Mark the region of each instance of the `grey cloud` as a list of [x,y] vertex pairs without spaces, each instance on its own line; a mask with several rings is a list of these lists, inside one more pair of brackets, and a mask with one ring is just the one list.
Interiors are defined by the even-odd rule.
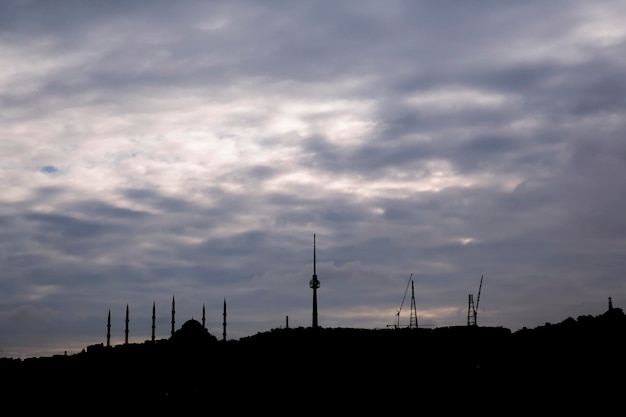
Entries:
[[[261,186],[265,181],[273,179],[282,174],[289,172],[289,167],[285,167],[262,165],[254,165],[250,166],[243,166],[234,170],[226,175],[222,176],[225,181],[240,184],[246,186],[252,186],[256,187]],[[267,147],[273,147],[271,145]]]
[[[246,3],[235,2],[215,12],[201,3],[191,3],[175,7],[161,2],[146,10],[136,6],[141,2],[127,4],[115,3],[111,6],[90,5],[72,9],[77,17],[70,19],[69,27],[77,26],[86,31],[92,24],[116,17],[121,33],[129,33],[122,49],[104,50],[94,66],[65,69],[57,74],[57,82],[47,86],[52,93],[70,89],[77,92],[96,87],[137,88],[144,86],[164,87],[170,85],[219,85],[224,79],[245,74],[283,80],[287,79],[308,80],[348,75],[352,72],[385,74],[387,67],[384,63],[399,51],[410,57],[412,52],[416,52],[417,62],[409,58],[405,66],[421,66],[420,62],[432,62],[432,56],[440,56],[441,47],[433,48],[430,43],[441,43],[443,39],[420,37],[420,32],[439,28],[442,20],[449,19],[448,13],[459,13],[458,8],[448,9],[445,14],[435,8],[413,5],[401,2],[385,7],[379,5],[356,3],[330,10],[313,3],[293,7],[268,9],[257,7],[245,13],[239,8]],[[225,27],[210,33],[190,32],[188,20],[223,16],[234,19]],[[466,27],[444,25],[440,31],[441,37],[450,37],[450,32],[457,30],[479,32],[482,25],[469,23]],[[55,17],[55,9],[42,4],[41,20],[65,28],[65,24]],[[86,37],[72,35],[72,45],[63,45],[65,52],[82,48],[78,42]],[[148,41],[140,36],[143,27],[150,28],[146,35],[153,40]],[[466,33],[462,33],[464,44],[472,38]],[[386,20],[395,22],[391,33]],[[150,23],[162,22],[157,31]],[[449,52],[453,57],[457,52],[453,45]],[[250,26],[258,28],[252,32],[245,31]],[[283,64],[274,65],[278,58]]]
[[98,201],[77,201],[67,206],[68,209],[78,210],[79,212],[87,214],[92,217],[104,217],[110,219],[117,219],[132,220],[148,216],[150,215],[146,212],[112,206],[104,202]]
[[[597,70],[597,64],[590,65],[590,67],[585,75],[591,81],[584,83],[580,83],[576,96],[569,106],[571,114],[578,116],[583,116],[598,113],[622,113],[626,105],[626,83],[621,75],[623,68],[615,66],[614,70],[609,73]],[[626,53],[626,47],[615,53],[619,54]]]
[[[515,151],[519,151],[515,158],[523,158],[519,155],[535,152],[529,145],[525,150],[514,137],[484,136],[472,137],[468,139],[451,137],[434,140],[416,142],[409,139],[388,141],[382,138],[377,141],[359,146],[341,147],[318,137],[309,139],[304,146],[305,164],[313,166],[322,171],[337,172],[355,172],[367,178],[380,176],[392,170],[402,171],[415,177],[426,176],[430,174],[426,163],[433,159],[447,160],[461,172],[468,172],[491,167],[497,171],[508,169],[507,163]],[[528,155],[525,162],[530,163],[535,161],[535,157]]]
[[78,239],[92,237],[105,233],[111,232],[110,225],[104,225],[97,222],[85,221],[69,216],[57,214],[30,213],[25,215],[26,220],[33,221],[41,225],[43,230],[51,236],[57,236],[61,239]]
[[[181,198],[177,198],[165,196],[154,190],[146,189],[124,189],[119,190],[120,194],[129,200],[134,202],[138,202],[147,205],[151,208],[161,211],[177,213],[177,212],[181,214],[197,210],[197,207],[193,204]],[[129,212],[134,215],[141,213],[124,209],[124,211]]]

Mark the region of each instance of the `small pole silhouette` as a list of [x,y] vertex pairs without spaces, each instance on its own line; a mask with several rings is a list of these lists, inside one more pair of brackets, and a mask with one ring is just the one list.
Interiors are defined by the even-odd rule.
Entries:
[[152,330],[151,339],[153,343],[155,340],[155,318],[156,320],[155,311],[155,303],[153,300],[152,315]]
[[129,324],[129,308],[127,303],[126,309],[125,328],[125,344],[128,344]]
[[106,346],[109,347],[110,345],[110,335],[111,323],[111,319],[110,308],[108,312],[107,327],[107,335],[106,340],[107,338]]

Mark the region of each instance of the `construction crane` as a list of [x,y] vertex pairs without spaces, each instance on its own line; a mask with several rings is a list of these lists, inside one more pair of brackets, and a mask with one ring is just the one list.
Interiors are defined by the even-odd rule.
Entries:
[[414,291],[413,281],[411,281],[412,296],[411,299],[411,308],[410,317],[409,328],[418,328],[418,324],[417,317],[415,300]]
[[474,307],[473,295],[469,293],[468,312],[468,326],[477,326],[477,314],[479,303],[482,285],[483,279],[483,274],[481,277],[477,298],[476,304]]
[[397,309],[396,317],[396,321],[394,325],[392,326],[395,328],[399,328],[400,313],[406,297],[407,291],[408,293],[409,284],[411,284],[412,280],[412,274],[411,272],[408,283],[407,284],[399,309]]

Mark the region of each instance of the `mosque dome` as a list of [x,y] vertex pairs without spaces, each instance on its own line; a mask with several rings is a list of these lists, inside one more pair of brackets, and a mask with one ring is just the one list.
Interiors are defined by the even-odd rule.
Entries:
[[192,318],[184,323],[179,330],[175,331],[171,338],[170,338],[173,342],[188,345],[198,345],[217,342],[217,338],[209,333],[207,329],[198,321]]
[[200,323],[200,322],[192,318],[184,323],[181,328],[184,332],[200,332],[205,330]]

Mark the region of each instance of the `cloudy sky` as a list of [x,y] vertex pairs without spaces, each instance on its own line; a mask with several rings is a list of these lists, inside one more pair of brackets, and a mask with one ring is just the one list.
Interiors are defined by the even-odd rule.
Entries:
[[470,296],[478,305],[477,324],[518,330],[607,311],[610,296],[615,307],[626,307],[626,25],[626,3],[619,1],[268,1],[54,1],[3,0],[0,9],[0,356],[26,357],[78,352],[91,344],[106,343],[107,315],[111,311],[111,344],[123,344],[126,306],[130,309],[129,341],[141,343],[151,337],[152,305],[156,305],[156,338],[170,337],[172,297],[176,302],[176,328],[190,318],[200,319],[205,305],[207,330],[221,339],[224,299],[227,304],[227,339],[236,339],[283,326],[311,327],[314,234],[316,246],[319,324],[323,327],[387,328],[410,323],[412,281],[418,326],[467,325]]

